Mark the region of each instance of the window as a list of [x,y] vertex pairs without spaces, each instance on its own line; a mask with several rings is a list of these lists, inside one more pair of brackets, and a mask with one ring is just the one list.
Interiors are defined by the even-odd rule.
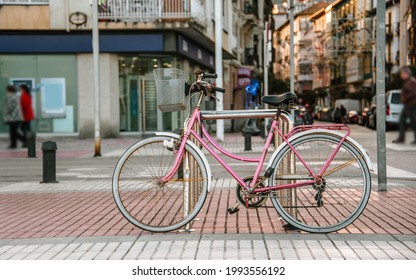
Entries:
[[[42,133],[73,133],[78,131],[77,124],[78,101],[77,60],[76,55],[0,55],[0,88],[4,89],[7,84],[28,83],[32,84],[32,100],[35,113],[35,119],[32,123],[32,127],[34,131]],[[0,95],[0,115],[3,115],[2,108],[4,95]],[[7,129],[3,122],[0,122],[0,132],[5,133]]]
[[394,104],[401,104],[401,102],[400,93],[391,93],[391,103]]
[[45,5],[49,4],[49,0],[0,0],[0,6],[1,4],[6,5]]

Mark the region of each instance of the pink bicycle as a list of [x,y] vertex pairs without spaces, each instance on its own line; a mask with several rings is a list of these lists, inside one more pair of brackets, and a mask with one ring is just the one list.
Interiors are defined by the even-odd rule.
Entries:
[[[130,147],[120,158],[114,171],[113,182],[113,193],[116,204],[123,215],[133,224],[145,230],[156,232],[164,232],[179,229],[192,221],[202,208],[210,188],[211,178],[211,169],[205,156],[201,151],[202,147],[217,160],[237,182],[236,195],[238,203],[228,209],[229,214],[237,213],[239,205],[250,208],[263,206],[268,198],[282,218],[289,224],[298,229],[315,233],[326,233],[339,230],[351,224],[365,209],[371,192],[370,159],[362,147],[350,137],[350,131],[347,125],[310,125],[298,126],[284,135],[279,127],[279,118],[283,116],[291,117],[286,111],[295,107],[296,94],[290,93],[262,97],[262,102],[277,107],[262,153],[259,157],[247,157],[228,152],[211,138],[204,127],[201,115],[200,105],[205,96],[211,96],[216,91],[225,91],[212,85],[205,80],[212,79],[217,75],[199,72],[189,91],[196,105],[185,122],[181,135],[164,132],[159,132],[153,137],[140,141]],[[176,69],[157,69],[155,73],[159,104],[159,109],[167,111],[183,110],[185,106],[177,93],[174,98],[167,96],[167,89],[176,90],[183,93],[183,73]],[[221,155],[246,163],[258,163],[253,176],[242,178],[222,159]],[[268,151],[276,133],[283,139],[281,145],[271,154],[266,167],[264,167]],[[165,94],[165,99],[159,99]]]

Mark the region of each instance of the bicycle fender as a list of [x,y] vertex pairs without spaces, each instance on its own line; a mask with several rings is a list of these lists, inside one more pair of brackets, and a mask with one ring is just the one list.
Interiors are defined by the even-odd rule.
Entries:
[[[315,129],[311,130],[308,130],[297,133],[290,137],[288,141],[291,142],[297,139],[306,135],[313,134],[328,134],[336,136],[342,138],[346,135],[339,131],[338,131],[323,129]],[[368,155],[368,154],[364,148],[357,141],[352,138],[348,136],[345,141],[346,141],[353,146],[358,149],[363,156],[368,166],[370,171],[373,171],[373,168],[371,160]],[[273,162],[278,153],[282,150],[285,145],[287,145],[284,141],[274,152],[271,157],[267,166],[267,168],[269,168]]]
[[[210,192],[211,186],[212,176],[212,172],[208,161],[206,157],[202,152],[200,148],[194,143],[188,139],[187,144],[193,148],[201,158],[206,168],[206,169],[208,176],[208,189],[207,187],[208,192]],[[176,139],[180,139],[180,136],[177,134],[169,132],[155,132],[155,135],[160,136],[164,136],[171,137]]]

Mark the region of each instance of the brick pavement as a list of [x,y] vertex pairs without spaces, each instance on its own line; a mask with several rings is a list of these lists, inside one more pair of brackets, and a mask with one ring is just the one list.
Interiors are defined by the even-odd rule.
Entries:
[[[135,227],[126,221],[119,212],[114,203],[111,191],[111,186],[109,180],[89,180],[75,181],[64,181],[58,184],[40,184],[36,182],[13,183],[0,185],[0,239],[67,237],[109,236],[129,236],[152,235]],[[268,234],[291,234],[297,231],[287,231],[282,226],[282,221],[269,201],[265,207],[247,210],[243,208],[236,214],[228,216],[226,209],[235,203],[234,185],[233,179],[218,179],[213,181],[213,189],[209,195],[203,208],[191,226],[195,233],[208,234],[233,234],[237,233]],[[416,188],[398,183],[387,192],[373,191],[368,206],[360,218],[347,228],[337,232],[341,234],[351,233],[364,234],[416,234]],[[174,232],[169,234],[187,235],[190,233]]]
[[[286,231],[282,226],[283,222],[269,202],[265,208],[246,210],[242,208],[237,214],[231,216],[226,213],[226,209],[235,202],[234,188],[235,182],[229,179],[216,179],[203,209],[192,224],[193,232],[174,232],[163,234],[144,232],[128,223],[120,214],[113,201],[109,176],[111,169],[105,169],[105,174],[96,174],[85,167],[72,166],[60,171],[60,184],[40,184],[36,182],[0,182],[0,259],[369,259],[416,259],[416,182],[411,180],[389,181],[389,192],[373,191],[370,202],[361,217],[346,229],[329,235],[314,235],[297,231]],[[59,139],[57,158],[80,158],[91,157],[90,140]],[[114,158],[137,139],[104,139],[103,154]],[[236,133],[228,136],[224,145],[231,152],[243,152],[242,137]],[[26,157],[25,150],[9,151],[0,150],[0,157]],[[256,136],[253,140],[253,150],[259,152],[263,144],[262,139]],[[73,173],[74,180],[65,179],[71,177],[69,173]]]
[[110,181],[106,180],[81,180],[63,181],[58,184],[40,184],[36,182],[0,183],[0,259],[370,259],[416,259],[416,187],[404,182],[391,184],[388,192],[373,192],[366,210],[354,224],[339,232],[327,235],[310,234],[296,231],[286,231],[282,226],[282,222],[273,207],[266,207],[248,210],[242,209],[236,214],[231,216],[226,213],[227,207],[235,202],[233,179],[218,179],[213,181],[213,189],[208,196],[205,206],[192,224],[193,232],[174,232],[163,234],[155,234],[143,231],[131,225],[124,219],[116,208],[112,198]]

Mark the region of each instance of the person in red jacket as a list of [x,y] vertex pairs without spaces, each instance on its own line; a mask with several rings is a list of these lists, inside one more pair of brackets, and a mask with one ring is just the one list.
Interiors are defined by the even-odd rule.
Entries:
[[32,97],[30,92],[30,88],[26,85],[21,85],[20,88],[21,92],[20,101],[21,109],[23,117],[23,120],[21,128],[23,135],[26,140],[27,137],[27,133],[31,131],[31,122],[34,118],[34,113],[32,105]]

